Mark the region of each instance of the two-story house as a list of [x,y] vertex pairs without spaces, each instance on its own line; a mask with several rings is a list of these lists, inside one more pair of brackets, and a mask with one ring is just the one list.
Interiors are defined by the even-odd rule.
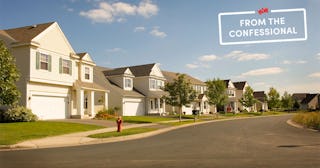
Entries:
[[95,97],[100,97],[101,101],[96,106],[108,107],[107,102],[108,92],[103,85],[105,81],[101,81],[96,84],[94,77],[101,75],[100,72],[94,72],[93,69],[95,65],[88,53],[77,54],[73,49],[59,26],[56,22],[47,23],[34,25],[4,30],[0,30],[0,39],[3,40],[7,47],[15,58],[17,67],[21,75],[20,79],[17,83],[17,87],[21,93],[21,97],[20,104],[32,109],[32,112],[37,115],[40,119],[59,119],[75,117],[80,118],[93,117],[96,110]]
[[[187,74],[185,74],[185,79],[191,84],[193,88],[196,92],[197,93],[197,97],[193,102],[188,105],[184,106],[182,106],[182,112],[185,114],[190,115],[192,114],[192,110],[200,110],[198,111],[202,114],[209,114],[211,110],[210,107],[209,103],[208,105],[208,100],[205,94],[206,88],[207,90],[206,84],[202,81],[191,76]],[[162,71],[162,72],[166,79],[166,82],[172,82],[176,79],[178,78],[178,73],[167,71]],[[179,111],[178,107],[173,107],[169,105],[166,105],[167,112],[177,112]]]
[[257,101],[254,105],[252,110],[256,112],[261,112],[268,111],[268,108],[267,97],[264,91],[255,91],[253,94],[254,97]]
[[236,88],[231,80],[224,80],[226,89],[226,91],[228,98],[227,104],[224,107],[224,111],[227,112],[232,112],[236,113],[240,112],[238,110],[236,94]]
[[165,79],[157,63],[149,64],[124,67],[112,69],[104,68],[100,67],[106,77],[112,85],[110,88],[111,92],[110,92],[112,99],[109,100],[110,107],[120,107],[120,111],[121,115],[125,116],[148,115],[154,115],[152,114],[160,115],[165,113],[165,101],[161,100],[165,93],[161,88],[164,86]]
[[245,81],[241,81],[239,82],[233,82],[234,87],[235,85],[236,90],[235,97],[236,95],[237,105],[238,109],[240,112],[244,110],[251,111],[253,110],[249,107],[245,107],[241,104],[239,100],[242,98],[246,90],[246,86],[247,87],[249,86],[247,82]]
[[308,93],[294,93],[292,96],[295,101],[300,105],[300,109],[303,110],[313,110],[320,109],[320,94],[316,93],[312,94]]

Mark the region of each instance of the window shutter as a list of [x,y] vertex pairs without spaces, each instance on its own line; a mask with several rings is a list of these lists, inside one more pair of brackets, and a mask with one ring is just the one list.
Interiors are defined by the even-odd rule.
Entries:
[[36,52],[36,69],[39,69],[40,57],[40,53],[38,52]]
[[62,71],[62,67],[63,69],[62,64],[62,58],[59,58],[59,72],[61,75]]
[[72,62],[73,61],[69,60],[69,65],[68,63],[69,67],[69,75],[72,75]]
[[48,58],[48,71],[51,72],[51,55],[49,55]]

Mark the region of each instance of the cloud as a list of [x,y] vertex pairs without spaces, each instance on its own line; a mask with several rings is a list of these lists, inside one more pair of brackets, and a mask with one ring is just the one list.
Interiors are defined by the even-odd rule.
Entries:
[[144,27],[135,27],[134,30],[134,32],[142,32],[146,30],[146,28]]
[[219,58],[215,55],[204,55],[200,57],[199,56],[198,60],[203,61],[213,61],[218,59]]
[[150,32],[151,35],[156,36],[154,37],[164,38],[168,35],[164,32],[159,31],[159,27],[154,27]]
[[235,59],[239,61],[243,61],[258,60],[264,60],[269,58],[271,56],[267,54],[257,53],[248,53],[241,51],[233,51],[228,54],[224,56],[227,58],[230,58]]
[[292,64],[305,64],[308,62],[303,60],[295,61],[284,60],[282,63],[283,64],[289,65]]
[[266,68],[251,70],[247,72],[241,74],[241,77],[250,76],[256,76],[269,75],[278,74],[284,72],[282,71],[284,70],[279,67],[269,67],[271,68]]
[[82,11],[78,14],[89,19],[96,23],[111,23],[115,21],[122,22],[126,20],[124,17],[126,16],[130,16],[139,15],[148,18],[152,16],[157,14],[159,10],[158,7],[149,0],[142,0],[139,4],[138,6],[123,2],[107,3],[109,2],[99,2],[98,8],[87,10],[89,11]]
[[316,73],[309,74],[308,77],[313,78],[320,78],[320,72],[314,72]]
[[113,48],[109,49],[106,49],[106,52],[110,53],[121,52],[125,52],[125,50],[121,48]]
[[316,58],[319,60],[320,60],[320,53],[318,53]]
[[190,69],[195,69],[199,67],[199,65],[193,64],[186,64],[185,66]]

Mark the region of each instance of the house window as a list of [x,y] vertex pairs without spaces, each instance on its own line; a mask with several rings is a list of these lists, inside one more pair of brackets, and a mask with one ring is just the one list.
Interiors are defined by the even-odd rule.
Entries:
[[161,89],[164,85],[164,82],[160,80],[157,80],[157,89]]
[[88,100],[87,96],[84,100],[84,109],[87,109],[88,107]]
[[125,88],[132,88],[132,79],[130,78],[125,78]]
[[85,67],[85,79],[88,80],[90,79],[90,68],[89,67]]
[[204,109],[207,109],[207,102],[204,102]]
[[227,90],[227,93],[229,97],[234,97],[235,95],[235,91],[233,90]]
[[154,101],[150,100],[150,108],[152,111],[153,107],[153,102]]
[[71,76],[72,72],[72,62],[69,60],[67,60],[60,58],[60,73],[66,74],[70,74]]
[[155,109],[158,109],[159,105],[157,99],[153,100],[155,101]]
[[156,80],[154,79],[150,79],[150,89],[156,89]]

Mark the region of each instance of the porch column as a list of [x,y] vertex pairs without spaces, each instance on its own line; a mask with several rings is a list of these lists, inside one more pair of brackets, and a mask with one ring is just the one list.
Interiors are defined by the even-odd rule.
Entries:
[[88,97],[89,101],[89,111],[90,113],[92,118],[93,118],[95,114],[94,107],[95,102],[94,97],[94,91],[89,91],[89,99]]
[[108,109],[108,94],[109,93],[105,92],[105,96],[103,97],[105,97],[104,104],[105,109]]
[[80,89],[77,89],[76,94],[77,92],[77,101],[76,99],[77,103],[77,112],[80,116],[80,119],[83,115],[84,117],[84,107],[83,109],[84,105],[84,90]]

